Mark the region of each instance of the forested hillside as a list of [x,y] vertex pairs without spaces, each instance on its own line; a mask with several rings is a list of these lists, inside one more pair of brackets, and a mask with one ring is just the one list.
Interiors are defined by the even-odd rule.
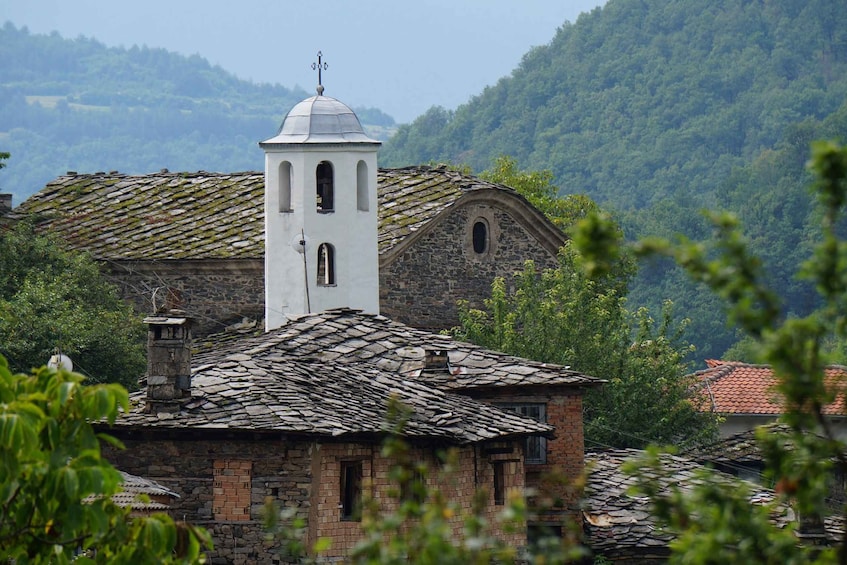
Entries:
[[[163,169],[224,171],[257,170],[263,166],[262,154],[256,142],[274,135],[287,109],[312,93],[266,84],[256,84],[241,80],[197,55],[186,57],[161,49],[135,46],[129,49],[107,47],[93,39],[31,34],[7,22],[0,30],[0,150],[12,153],[0,180],[0,192],[12,192],[17,203],[69,169],[87,172],[115,170],[130,173],[143,173]],[[359,117],[373,136],[386,137],[393,129],[394,120],[377,109],[356,108]]]
[[[381,164],[391,166],[439,160],[465,164],[482,171],[500,154],[513,155],[523,169],[551,169],[562,193],[587,193],[605,207],[617,212],[628,236],[681,233],[696,237],[710,236],[699,212],[704,207],[736,210],[749,227],[757,251],[766,257],[774,286],[795,313],[807,312],[813,298],[807,287],[789,277],[810,246],[807,224],[813,220],[803,167],[811,139],[823,136],[847,138],[847,8],[842,0],[724,0],[705,2],[678,0],[611,0],[605,5],[560,28],[550,44],[529,51],[516,71],[453,112],[435,106],[409,126],[402,126],[381,153]],[[689,337],[699,349],[698,357],[719,356],[736,338],[727,328],[716,301],[688,284],[669,264],[659,262],[646,267],[633,286],[630,301],[657,309],[663,297],[675,300],[678,313],[693,319]]]

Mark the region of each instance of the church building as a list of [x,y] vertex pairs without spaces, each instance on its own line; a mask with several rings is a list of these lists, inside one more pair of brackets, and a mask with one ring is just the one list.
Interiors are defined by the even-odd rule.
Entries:
[[[582,396],[603,381],[561,367],[508,356],[407,325],[391,318],[411,312],[421,326],[444,326],[457,299],[471,296],[478,280],[481,297],[498,270],[517,269],[529,257],[551,265],[563,237],[514,191],[444,169],[414,168],[381,172],[376,168],[379,143],[367,137],[352,110],[319,92],[298,104],[287,115],[277,135],[260,144],[265,153],[265,174],[162,173],[135,178],[114,173],[62,176],[15,211],[35,215],[73,247],[91,251],[148,314],[148,369],[140,390],[131,396],[132,408],[109,430],[127,449],[106,448],[106,457],[121,470],[153,480],[178,496],[169,506],[172,516],[209,529],[214,539],[213,563],[274,563],[286,560],[279,546],[266,540],[262,517],[266,500],[293,510],[306,521],[304,544],[310,548],[319,538],[331,542],[322,559],[343,560],[362,536],[361,503],[371,499],[384,512],[397,507],[388,469],[398,462],[381,453],[389,404],[397,400],[411,411],[403,432],[413,459],[429,467],[426,485],[441,490],[460,511],[478,508],[498,538],[515,547],[525,546],[537,528],[561,528],[566,519],[578,517],[578,494],[567,485],[583,473]],[[544,503],[523,528],[509,532],[496,524],[509,495],[532,489]],[[444,478],[442,453],[455,453],[455,472]],[[264,324],[243,323],[224,333],[221,320],[264,319]],[[449,522],[458,537],[464,528],[460,512]]]

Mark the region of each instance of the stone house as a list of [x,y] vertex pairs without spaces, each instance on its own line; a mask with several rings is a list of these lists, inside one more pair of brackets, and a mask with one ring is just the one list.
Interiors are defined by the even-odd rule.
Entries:
[[[388,496],[390,460],[381,454],[380,443],[386,432],[386,401],[392,395],[413,410],[404,432],[414,458],[437,470],[439,451],[453,447],[457,452],[458,467],[452,479],[439,482],[437,474],[427,476],[428,485],[441,488],[448,498],[468,510],[480,488],[489,492],[484,514],[491,520],[503,507],[506,492],[538,481],[536,472],[558,466],[573,475],[582,471],[581,392],[598,381],[564,368],[522,360],[402,325],[381,316],[343,309],[299,316],[276,330],[215,335],[197,345],[193,359],[188,319],[173,313],[148,318],[148,372],[144,389],[132,395],[132,409],[109,430],[127,446],[123,451],[107,450],[107,457],[120,469],[155,480],[180,496],[170,507],[173,516],[210,529],[216,543],[211,562],[268,563],[279,561],[278,548],[263,541],[262,508],[267,498],[296,509],[308,520],[307,543],[326,537],[333,542],[327,558],[342,558],[362,535],[355,508],[363,493],[371,496],[386,510],[397,502]],[[543,406],[547,424],[530,417],[512,401],[501,407],[475,398],[499,400],[507,390],[522,390],[523,406]],[[538,518],[561,520],[566,512],[574,512],[575,493],[561,491],[555,513]],[[526,544],[526,532],[498,533],[502,539],[517,546]],[[454,526],[458,534],[462,527],[457,515]]]
[[[385,434],[386,400],[393,395],[414,411],[404,433],[417,459],[438,466],[436,453],[450,446],[458,451],[456,483],[432,483],[465,508],[479,488],[487,489],[486,517],[498,512],[507,490],[538,487],[537,514],[528,525],[560,527],[564,518],[576,515],[577,493],[563,481],[545,479],[550,470],[573,480],[583,471],[582,395],[602,381],[559,367],[508,356],[417,329],[378,313],[414,320],[419,327],[452,325],[456,298],[478,299],[487,294],[492,275],[509,274],[529,258],[551,266],[564,237],[514,191],[443,169],[376,170],[377,143],[366,136],[350,108],[320,94],[298,104],[288,113],[277,135],[259,144],[265,150],[265,173],[121,175],[71,175],[57,180],[18,209],[17,213],[35,215],[73,247],[88,250],[107,266],[148,317],[148,370],[143,389],[133,396],[133,408],[111,430],[128,448],[108,455],[120,469],[158,481],[180,495],[170,512],[212,530],[215,542],[214,561],[264,564],[278,559],[276,550],[264,542],[260,510],[266,498],[297,508],[308,522],[307,543],[323,537],[333,541],[328,558],[343,558],[362,533],[354,511],[364,492],[389,509],[387,470],[392,463],[378,449]],[[198,317],[202,338],[192,359],[189,320]],[[240,323],[237,331],[208,334],[242,318],[264,318],[264,325]],[[499,533],[508,543],[523,545],[529,532]]]

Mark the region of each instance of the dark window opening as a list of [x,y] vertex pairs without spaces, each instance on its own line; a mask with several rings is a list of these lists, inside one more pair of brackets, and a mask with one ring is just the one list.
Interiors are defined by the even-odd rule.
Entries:
[[[547,440],[542,436],[531,436],[526,439],[525,448],[525,463],[530,464],[542,464],[546,463],[546,456]],[[546,405],[543,403],[527,403],[523,404],[502,404],[498,407],[523,415],[541,422],[546,423]]]
[[336,281],[334,261],[334,247],[327,243],[323,243],[318,247],[317,268],[317,284],[321,286],[328,286],[335,285]]
[[362,461],[349,461],[347,462],[341,462],[341,519],[356,521],[360,520],[360,515],[362,488]]
[[473,248],[476,253],[479,254],[485,253],[488,249],[489,242],[488,241],[488,229],[486,223],[482,221],[478,221],[474,223],[472,231],[473,243]]
[[494,502],[497,505],[503,505],[505,502],[505,463],[501,461],[496,461],[492,463],[493,469],[493,480]]
[[334,210],[334,176],[332,164],[326,160],[318,164],[316,172],[317,192],[317,212],[330,212]]
[[360,211],[369,211],[368,173],[367,164],[363,161],[359,161],[357,165],[357,209]]

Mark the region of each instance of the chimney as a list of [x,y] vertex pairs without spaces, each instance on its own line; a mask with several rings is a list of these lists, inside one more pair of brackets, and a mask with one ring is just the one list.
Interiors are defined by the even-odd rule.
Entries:
[[0,215],[5,213],[11,211],[12,207],[13,199],[13,195],[9,193],[0,193]]
[[143,319],[148,326],[147,357],[147,411],[152,412],[179,412],[181,400],[190,398],[191,364],[191,321],[182,310],[170,310]]

